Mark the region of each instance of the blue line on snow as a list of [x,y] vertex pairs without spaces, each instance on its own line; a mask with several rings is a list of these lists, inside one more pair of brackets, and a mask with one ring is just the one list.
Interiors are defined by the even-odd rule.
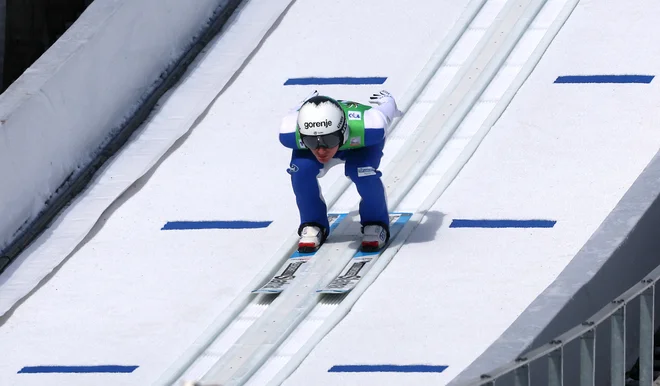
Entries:
[[273,221],[174,221],[172,222],[167,222],[160,230],[181,230],[204,229],[245,229],[264,228],[269,226]]
[[383,84],[387,78],[385,77],[310,77],[306,78],[289,78],[283,85],[358,85],[362,84],[366,85]]
[[476,220],[462,219],[454,219],[449,227],[452,228],[552,228],[557,222],[553,220],[492,220],[480,219]]
[[425,365],[394,365],[389,364],[385,365],[336,365],[330,368],[327,372],[388,372],[411,373],[418,373],[422,372],[427,373],[439,373],[445,370],[449,366]]
[[650,83],[654,77],[653,75],[576,75],[572,76],[559,76],[554,83],[646,83],[646,84]]
[[138,366],[101,365],[100,365],[95,366],[27,366],[22,368],[18,373],[34,373],[32,374],[41,373],[132,373]]

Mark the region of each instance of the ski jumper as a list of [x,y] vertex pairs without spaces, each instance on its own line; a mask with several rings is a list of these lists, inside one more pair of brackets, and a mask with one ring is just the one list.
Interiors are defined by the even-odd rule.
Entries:
[[313,153],[305,147],[300,138],[297,126],[297,114],[299,106],[286,115],[282,122],[279,139],[283,146],[292,149],[291,163],[287,171],[291,176],[291,181],[300,215],[300,224],[318,224],[328,233],[327,207],[317,179],[321,177],[332,167],[339,163],[345,163],[345,174],[355,185],[360,196],[359,211],[361,225],[379,224],[389,231],[389,218],[385,190],[381,179],[382,173],[378,170],[385,145],[386,130],[394,118],[400,115],[393,98],[388,98],[385,103],[373,107],[351,101],[337,100],[346,114],[349,134],[347,142],[340,147],[332,160],[325,165],[317,160]]

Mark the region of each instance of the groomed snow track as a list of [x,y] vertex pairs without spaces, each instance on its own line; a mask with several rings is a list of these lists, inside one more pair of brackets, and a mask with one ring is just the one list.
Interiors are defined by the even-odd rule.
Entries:
[[[266,281],[294,250],[298,236],[293,234],[274,255],[269,266],[250,283],[228,308],[168,370],[156,384],[169,385],[189,381],[201,385],[279,385],[290,375],[318,343],[345,315],[398,251],[431,207],[467,162],[489,130],[513,98],[577,3],[571,0],[473,0],[442,44],[398,103],[405,115],[392,126],[382,168],[388,196],[389,208],[393,211],[410,211],[415,214],[355,289],[346,295],[318,295],[314,290],[325,283],[343,267],[354,251],[355,242],[343,236],[356,234],[355,221],[344,221],[320,251],[298,276],[291,286],[279,295],[255,295],[250,292]],[[356,208],[356,195],[348,191],[350,181],[345,179],[324,197],[332,213],[347,212],[354,216]]]

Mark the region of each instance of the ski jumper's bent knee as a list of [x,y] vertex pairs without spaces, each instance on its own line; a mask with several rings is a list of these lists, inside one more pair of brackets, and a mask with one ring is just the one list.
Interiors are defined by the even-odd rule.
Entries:
[[382,155],[382,146],[376,146],[359,149],[350,155],[346,160],[345,174],[353,181],[361,198],[359,209],[362,225],[376,223],[380,224],[387,229],[389,221],[389,217],[385,190],[381,179],[382,173],[378,169]]

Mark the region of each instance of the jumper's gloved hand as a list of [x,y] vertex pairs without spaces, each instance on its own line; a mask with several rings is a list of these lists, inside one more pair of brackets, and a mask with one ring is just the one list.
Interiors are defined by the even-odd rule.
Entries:
[[380,92],[373,94],[370,98],[369,103],[378,105],[373,109],[377,109],[383,113],[387,120],[387,124],[391,123],[392,119],[403,115],[403,113],[398,109],[397,104],[393,96],[389,92],[385,90],[381,90]]
[[380,105],[389,101],[393,98],[389,92],[385,90],[381,90],[380,92],[376,93],[373,94],[370,98],[369,103]]

